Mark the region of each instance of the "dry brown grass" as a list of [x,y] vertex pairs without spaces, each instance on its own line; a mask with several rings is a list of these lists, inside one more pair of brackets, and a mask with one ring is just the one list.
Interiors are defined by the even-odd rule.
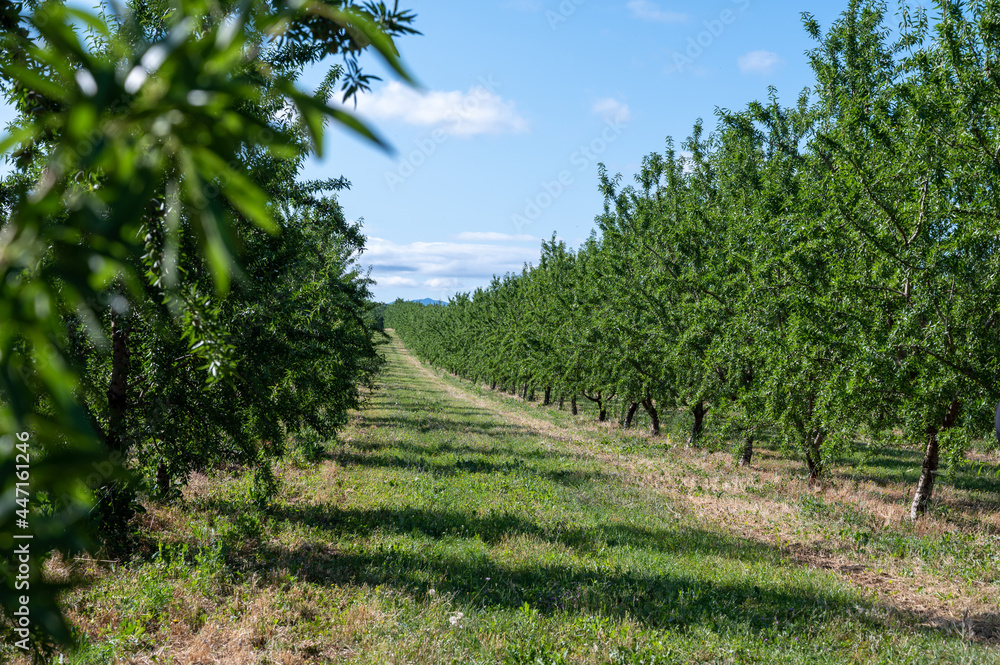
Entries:
[[[819,532],[797,506],[802,496],[810,493],[830,504],[841,503],[869,516],[874,526],[889,529],[908,523],[908,503],[911,489],[903,486],[888,488],[872,483],[848,482],[834,474],[831,480],[818,487],[810,487],[795,462],[768,452],[758,452],[752,469],[735,468],[729,455],[676,447],[671,453],[674,463],[704,470],[706,477],[686,475],[671,479],[662,474],[638,472],[639,464],[633,462],[626,467],[636,483],[652,486],[686,507],[695,519],[711,522],[715,528],[778,547],[802,565],[831,571],[878,599],[878,603],[923,617],[928,626],[962,626],[963,617],[980,639],[1000,639],[1000,618],[997,598],[984,594],[986,584],[950,578],[917,562],[900,560],[892,557],[877,557],[854,551],[853,545]],[[912,526],[914,535],[927,536],[964,532],[978,534],[991,531],[996,516],[966,509],[962,514],[971,526],[964,529],[954,522],[928,515]],[[942,487],[938,491],[939,502],[957,503],[955,489]],[[754,494],[751,490],[766,484],[770,490],[768,497]],[[692,493],[700,485],[703,492]]]
[[[217,589],[208,595],[195,592],[182,579],[171,585],[171,599],[165,616],[145,618],[146,633],[158,635],[156,647],[129,658],[111,661],[117,664],[151,665],[166,662],[176,665],[257,665],[270,664],[297,665],[349,658],[354,652],[359,640],[377,623],[386,618],[376,601],[357,601],[350,595],[331,603],[330,593],[307,586],[291,586],[277,579],[290,571],[278,570],[264,578],[254,574],[240,585]],[[119,633],[122,624],[135,618],[122,614],[120,597],[96,598],[78,590],[76,602],[70,600],[66,617],[80,632],[96,642]],[[125,593],[143,583],[129,570],[88,561],[53,560],[48,571],[53,577],[86,574],[93,583],[110,576],[115,578],[115,588]],[[303,638],[301,627],[311,622],[323,626],[321,638]],[[153,524],[171,525],[170,509],[154,509]],[[167,526],[160,535],[168,538],[172,536]],[[307,566],[294,571],[308,573]]]

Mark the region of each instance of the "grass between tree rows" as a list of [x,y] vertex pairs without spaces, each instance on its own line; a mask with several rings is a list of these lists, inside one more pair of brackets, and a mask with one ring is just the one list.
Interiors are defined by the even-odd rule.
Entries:
[[821,491],[809,492],[796,462],[764,448],[750,470],[735,469],[730,455],[675,446],[669,438],[655,439],[490,392],[421,366],[394,339],[381,389],[372,394],[339,441],[326,445],[317,464],[293,458],[281,470],[283,491],[271,505],[258,509],[250,499],[248,475],[195,476],[179,504],[155,506],[137,522],[146,549],[130,563],[51,562],[52,575],[87,579],[89,585],[64,598],[80,637],[79,647],[62,655],[65,663],[596,663],[779,662],[1000,663],[997,627],[1000,563],[997,487],[983,476],[957,476],[943,489],[933,516],[915,526],[904,520],[911,460],[879,450],[838,468]]

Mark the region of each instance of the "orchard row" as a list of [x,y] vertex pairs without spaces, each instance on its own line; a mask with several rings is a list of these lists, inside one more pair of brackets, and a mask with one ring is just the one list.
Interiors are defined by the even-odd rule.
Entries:
[[941,0],[934,21],[922,10],[897,14],[901,29],[894,39],[883,3],[856,1],[826,33],[806,14],[803,23],[817,45],[809,55],[817,81],[793,106],[782,106],[775,94],[740,111],[719,110],[716,131],[707,133],[699,122],[684,144],[647,156],[633,186],[601,170],[600,187],[606,201],[594,235],[575,252],[556,239],[542,244],[540,261],[437,308],[396,301],[386,312],[386,323],[422,358],[459,375],[527,395],[537,389],[549,399],[583,397],[596,403],[602,420],[612,399],[627,426],[640,406],[649,415],[655,435],[664,409],[690,412],[690,443],[700,438],[707,417],[731,441],[742,464],[750,464],[755,437],[776,432],[787,449],[801,455],[812,479],[821,479],[830,457],[861,445],[919,446],[926,452],[911,511],[914,518],[926,510],[942,458],[954,462],[991,430],[1000,382],[1000,2],[959,3]]

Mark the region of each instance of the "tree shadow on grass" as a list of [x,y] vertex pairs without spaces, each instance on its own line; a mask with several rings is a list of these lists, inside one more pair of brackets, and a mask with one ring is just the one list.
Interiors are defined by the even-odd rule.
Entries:
[[483,455],[511,457],[524,460],[591,460],[590,456],[571,451],[545,450],[535,447],[523,449],[500,443],[485,443],[481,445],[457,444],[449,442],[438,442],[423,444],[413,444],[402,441],[394,441],[390,443],[355,440],[350,443],[352,448],[365,452],[382,452],[390,450],[419,455]]
[[565,486],[576,487],[595,482],[610,482],[613,478],[606,473],[596,470],[562,469],[545,470],[532,467],[529,462],[515,455],[484,455],[480,457],[465,456],[444,462],[438,460],[443,456],[401,452],[390,449],[379,453],[357,453],[347,450],[336,450],[328,452],[325,457],[345,467],[357,467],[394,469],[429,473],[438,477],[478,474],[490,475],[501,474],[512,474],[547,479]]
[[[627,565],[570,564],[551,562],[505,564],[483,555],[452,555],[387,547],[341,549],[313,543],[290,548],[271,546],[233,556],[232,566],[277,578],[287,572],[312,584],[348,584],[390,588],[423,600],[430,589],[453,596],[456,602],[471,608],[520,610],[525,605],[544,614],[564,613],[594,615],[637,621],[648,628],[681,630],[700,625],[723,633],[738,627],[758,632],[775,629],[811,634],[824,628],[831,616],[848,617],[863,630],[884,626],[884,614],[846,594],[816,590],[806,585],[757,586],[749,575],[741,582],[720,582],[670,570],[669,566],[658,572],[638,571]],[[616,526],[589,530],[586,534],[556,535],[559,542],[610,542],[607,535],[620,540],[620,547],[649,547],[679,555],[710,554],[758,559],[779,556],[769,546],[744,542],[697,529],[662,531]],[[359,512],[329,528],[358,535],[370,528],[391,528],[403,522],[427,535],[446,536],[439,523],[457,516],[409,514],[405,511]],[[509,515],[494,520],[471,518],[491,541],[510,534],[538,531],[537,527]]]
[[[367,537],[378,532],[415,535],[438,539],[450,536],[475,538],[492,545],[514,536],[528,536],[544,542],[562,545],[581,552],[591,553],[618,547],[668,554],[691,553],[707,556],[721,556],[757,561],[779,561],[777,551],[755,542],[698,529],[673,528],[669,529],[647,528],[623,522],[605,522],[582,526],[569,526],[561,524],[542,525],[511,513],[491,511],[406,508],[355,508],[343,509],[331,504],[310,504],[306,505],[282,505],[271,509],[271,515],[277,520],[317,527],[330,532],[332,538],[344,535]],[[225,512],[228,508],[223,504],[218,510]]]
[[[255,538],[234,542],[224,552],[229,571],[256,574],[267,580],[284,583],[289,575],[309,584],[385,587],[422,602],[432,588],[470,609],[522,609],[525,603],[539,613],[606,617],[635,621],[647,628],[684,632],[693,627],[704,627],[722,634],[736,630],[764,634],[774,631],[813,636],[829,629],[832,621],[844,620],[853,634],[900,625],[911,627],[930,619],[935,631],[945,636],[958,634],[955,623],[944,617],[919,616],[906,610],[874,604],[847,592],[808,583],[763,582],[752,574],[712,576],[712,569],[726,569],[709,560],[694,568],[704,574],[685,573],[689,561],[713,557],[790,567],[794,565],[775,546],[693,527],[652,528],[634,524],[607,522],[578,527],[544,526],[512,514],[412,509],[349,509],[315,506],[280,506],[272,510],[273,518],[322,528],[333,538],[349,537],[347,547],[309,539],[287,547]],[[497,560],[480,551],[462,551],[460,541],[494,544],[515,536],[528,536],[543,542],[562,544],[584,557],[568,564],[565,557],[534,562]],[[367,542],[362,539],[379,532],[425,536],[456,547],[454,554],[446,548],[400,547],[399,542]],[[1000,622],[995,614],[968,617],[969,638],[984,642],[1000,640]],[[232,515],[238,506],[214,499],[212,507],[224,515]],[[185,549],[188,557],[197,557],[200,548]]]
[[574,469],[541,469],[531,466],[530,461],[517,453],[499,454],[495,451],[476,453],[470,452],[457,458],[446,459],[447,453],[436,454],[418,447],[411,451],[395,450],[399,446],[391,445],[377,452],[355,452],[349,449],[329,450],[324,455],[324,459],[332,460],[345,467],[357,466],[361,467],[405,470],[431,474],[435,476],[449,476],[479,474],[513,474],[551,480],[560,484],[575,487],[598,481],[611,483],[612,477],[602,471]]
[[[923,460],[923,452],[915,449],[877,448],[870,457],[865,458],[859,462],[848,461],[852,468],[843,470],[839,475],[855,480],[866,481],[884,487],[893,486],[901,483],[914,484],[919,476]],[[965,467],[944,470],[940,477],[942,483],[962,491],[981,492],[990,495],[1000,494],[1000,465],[990,464],[983,464],[979,471]]]
[[906,473],[919,469],[922,462],[922,456],[920,451],[897,448],[880,447],[866,451],[860,451],[856,454],[846,456],[838,462],[851,473],[865,474],[866,478],[877,483],[893,483],[900,482]]
[[399,411],[414,414],[419,414],[431,411],[438,413],[445,413],[460,417],[495,418],[497,414],[478,407],[453,404],[442,405],[428,400],[419,400],[384,396],[371,402],[371,407],[391,411]]
[[439,433],[452,433],[456,435],[478,435],[498,438],[539,436],[539,432],[535,429],[516,424],[495,422],[489,423],[464,423],[448,418],[448,410],[436,410],[442,417],[434,415],[401,415],[366,417],[363,422],[365,426],[389,430],[401,428],[411,430],[415,433],[425,434],[434,432]]
[[944,476],[944,482],[959,490],[979,492],[992,496],[992,500],[985,500],[980,503],[996,506],[1000,505],[1000,500],[997,496],[1000,492],[1000,465],[992,465],[984,464],[981,473],[965,468],[947,472]]

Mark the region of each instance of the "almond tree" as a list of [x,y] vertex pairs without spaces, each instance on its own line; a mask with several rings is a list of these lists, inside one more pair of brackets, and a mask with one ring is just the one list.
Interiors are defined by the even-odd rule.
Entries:
[[753,430],[768,422],[777,425],[787,446],[804,455],[811,482],[821,478],[828,451],[852,439],[838,436],[838,426],[856,432],[840,418],[850,415],[836,410],[843,400],[836,379],[853,353],[851,319],[843,315],[851,306],[840,281],[849,264],[844,255],[846,246],[828,222],[822,197],[817,188],[813,158],[805,146],[813,127],[814,113],[804,92],[795,108],[781,107],[773,90],[768,104],[753,103],[742,113],[721,112],[720,147],[714,157],[719,175],[719,204],[714,210],[721,218],[719,244],[726,248],[719,256],[719,282],[733,313],[716,336],[710,356],[720,379],[720,393],[730,402],[746,436],[741,460],[750,461]]
[[[285,184],[306,151],[321,151],[324,124],[332,119],[384,147],[373,132],[350,115],[327,104],[328,85],[311,95],[294,87],[295,68],[272,67],[267,58],[305,57],[300,66],[334,53],[347,57],[341,76],[346,93],[363,88],[370,79],[357,66],[357,54],[371,47],[406,78],[388,33],[405,31],[406,15],[372,3],[361,9],[348,3],[230,4],[179,3],[166,20],[150,23],[146,5],[120,15],[108,10],[99,16],[55,3],[41,4],[22,16],[17,5],[0,3],[0,86],[19,114],[0,150],[17,168],[0,192],[5,217],[0,234],[0,415],[3,433],[0,451],[4,488],[15,481],[14,433],[29,433],[33,441],[32,490],[52,502],[45,514],[32,516],[33,551],[38,554],[87,546],[87,516],[94,488],[106,529],[126,522],[131,500],[122,466],[130,463],[136,388],[144,357],[137,354],[135,334],[143,330],[184,351],[210,385],[239,380],[240,353],[217,301],[231,295],[240,242],[259,230],[279,232],[270,187]],[[37,565],[32,571],[33,637],[69,639],[51,587],[43,583]],[[283,166],[275,180],[254,182],[251,161],[264,154]],[[95,391],[83,360],[95,352],[105,358],[107,388]],[[300,130],[279,126],[265,111],[277,101],[300,119]],[[4,534],[15,530],[12,485],[0,513]],[[342,250],[334,267],[359,296],[365,282],[352,277]],[[8,617],[17,599],[6,573],[0,600]],[[169,323],[130,320],[136,314],[160,310]],[[296,198],[287,188],[280,199]]]
[[829,199],[837,220],[864,254],[853,268],[866,296],[858,305],[858,314],[870,323],[862,343],[869,361],[858,366],[854,379],[875,431],[899,430],[907,440],[924,438],[924,459],[910,514],[914,518],[925,511],[932,494],[942,449],[957,459],[971,437],[987,432],[998,393],[996,312],[1000,299],[996,229],[998,199],[992,176],[997,172],[997,105],[1000,98],[995,73],[1000,52],[996,29],[999,6],[996,2],[961,3],[944,0],[936,3],[941,18],[932,28],[926,13],[903,11],[903,34],[897,42],[889,42],[883,3],[853,1],[844,16],[822,37],[817,23],[807,16],[807,27],[820,44],[812,53],[822,107],[829,120],[818,138],[816,150],[826,167]]

